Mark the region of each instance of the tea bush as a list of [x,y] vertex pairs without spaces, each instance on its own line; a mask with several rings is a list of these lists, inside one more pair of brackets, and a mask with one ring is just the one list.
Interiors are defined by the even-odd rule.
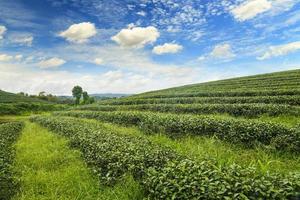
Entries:
[[[106,112],[82,111],[70,111],[68,112],[58,112],[54,115],[60,115],[76,117],[89,118],[126,125],[137,125],[141,129],[147,133],[165,133],[171,137],[183,136],[187,134],[209,136],[215,136],[220,139],[235,143],[240,143],[248,147],[253,147],[257,144],[269,145],[279,151],[288,151],[294,153],[300,153],[300,143],[299,145],[300,138],[298,129],[294,128],[289,128],[279,124],[268,122],[263,122],[255,120],[250,120],[227,118],[221,118],[210,116],[184,115],[167,114],[146,112],[136,112],[132,111],[124,112],[120,111]],[[289,141],[293,141],[291,145],[289,145]]]
[[97,105],[90,105],[73,108],[71,109],[76,110],[81,110],[104,111],[118,111],[136,110],[143,111],[166,112],[179,113],[202,114],[212,114],[225,113],[229,114],[233,116],[256,117],[263,115],[276,116],[280,115],[285,114],[296,116],[300,116],[300,107],[294,106],[274,104],[141,104],[139,105],[125,105],[121,106]]
[[254,103],[277,104],[282,104],[293,105],[295,106],[300,105],[300,95],[282,95],[280,96],[258,96],[236,97],[187,97],[165,98],[127,98],[115,100],[103,101],[99,102],[99,104],[106,105],[126,105],[147,104],[192,104],[196,103],[201,104],[237,104]]
[[42,103],[25,103],[19,102],[21,103],[13,103],[7,104],[9,103],[4,104],[0,103],[0,115],[16,115],[21,114],[27,112],[35,112],[50,111],[54,111],[66,109],[67,107],[66,105],[54,104],[46,103],[48,104]]
[[14,150],[12,146],[13,144],[17,139],[23,127],[23,123],[21,122],[9,122],[1,124],[0,125],[0,199],[2,200],[6,200],[11,198],[15,192],[17,187],[17,183],[13,175],[11,165],[13,161],[15,154]]
[[63,135],[70,139],[71,145],[81,150],[86,161],[94,170],[101,180],[109,184],[113,184],[127,173],[132,174],[135,179],[140,182],[143,187],[146,199],[287,199],[296,196],[300,188],[300,183],[299,174],[280,175],[278,174],[260,174],[251,168],[245,168],[235,165],[225,167],[217,165],[214,161],[208,160],[198,163],[182,156],[167,148],[151,142],[145,138],[119,134],[110,130],[96,123],[88,122],[77,119],[58,117],[34,117],[30,120],[36,122],[53,131]]

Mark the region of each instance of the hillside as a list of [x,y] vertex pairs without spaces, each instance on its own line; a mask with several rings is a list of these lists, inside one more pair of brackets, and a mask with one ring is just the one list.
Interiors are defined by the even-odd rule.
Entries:
[[[30,117],[30,121],[25,121],[25,127],[17,143],[16,170],[22,172],[21,192],[17,196],[33,197],[41,192],[35,192],[36,182],[47,185],[44,196],[59,192],[58,196],[70,195],[68,199],[80,196],[92,195],[91,199],[174,199],[178,200],[201,199],[298,199],[300,195],[300,155],[300,70],[282,72],[230,79],[191,85],[140,94],[128,97],[100,101],[90,105],[76,106],[50,114],[37,115]],[[49,163],[57,168],[44,177],[37,177],[35,172],[49,170]],[[71,173],[65,169],[66,163],[76,170],[78,163],[85,163],[79,165],[83,173],[77,170]],[[88,190],[78,192],[77,186],[82,183],[87,184]],[[66,159],[70,156],[77,159],[73,161]],[[74,151],[81,151],[77,158]],[[69,194],[64,191],[68,189],[73,190]],[[77,183],[71,186],[67,183],[72,182]],[[53,136],[54,132],[59,138]],[[8,127],[3,127],[8,131]],[[63,143],[59,142],[63,138]]]
[[156,98],[179,97],[195,97],[218,96],[263,96],[270,95],[274,96],[278,95],[293,94],[297,95],[300,94],[300,69],[298,70],[294,70],[265,74],[243,77],[222,80],[190,85],[149,92],[148,92],[133,96],[133,97],[138,98]]
[[12,93],[7,92],[0,90],[0,116],[3,115],[13,115],[27,113],[35,113],[48,111],[61,110],[66,108],[67,106],[65,105],[47,101],[32,97],[29,97]]
[[[93,149],[95,156],[86,155],[91,163],[105,163],[116,168],[107,170],[102,164],[95,164],[100,172],[107,171],[99,177],[107,181],[117,179],[119,175],[108,176],[117,172],[123,173],[132,172],[134,177],[144,173],[148,173],[146,177],[142,177],[143,188],[150,199],[168,199],[178,194],[175,199],[210,199],[227,197],[231,199],[239,196],[239,192],[250,199],[289,199],[299,191],[299,172],[300,162],[299,158],[300,146],[299,128],[300,114],[300,70],[295,70],[237,78],[190,85],[145,93],[123,98],[106,100],[91,105],[81,106],[62,112],[56,112],[52,118],[42,117],[33,120],[55,131],[73,136],[72,130],[87,129],[97,120],[102,132],[98,142],[91,139],[86,146],[100,146],[97,151]],[[273,182],[276,174],[280,174],[277,180],[284,181],[285,177],[291,178],[289,184],[293,185],[292,193],[289,195],[249,183],[253,181],[259,183],[262,179]],[[243,181],[243,185],[249,189],[235,189],[238,181]],[[277,185],[277,191],[286,191],[285,186]],[[84,136],[94,138],[91,134],[79,133],[79,138]],[[214,188],[212,192],[207,193],[205,188]],[[77,128],[70,126],[75,123],[79,123]],[[273,178],[269,179],[265,175],[270,173]],[[253,191],[262,190],[261,195]],[[171,165],[164,163],[171,159]],[[68,128],[60,128],[62,123]],[[227,176],[233,182],[227,182]],[[209,177],[201,174],[209,173]],[[169,151],[163,147],[170,147]],[[154,153],[159,152],[162,157]],[[146,141],[152,141],[148,145]],[[162,165],[162,169],[156,168]],[[174,151],[175,155],[169,153]],[[236,176],[229,169],[233,170]],[[141,182],[137,177],[136,181]]]
[[30,103],[34,102],[43,103],[49,103],[49,102],[41,100],[36,98],[28,97],[12,93],[6,92],[2,90],[0,90],[0,103],[13,103],[26,102]]

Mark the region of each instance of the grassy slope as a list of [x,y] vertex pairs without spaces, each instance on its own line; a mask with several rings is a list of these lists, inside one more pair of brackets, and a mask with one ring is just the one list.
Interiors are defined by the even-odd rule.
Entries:
[[41,103],[49,103],[49,102],[41,100],[36,98],[28,97],[23,96],[12,93],[7,92],[0,90],[0,103],[11,103],[26,102],[30,103],[34,102]]
[[52,134],[45,129],[33,123],[26,122],[26,126],[20,139],[16,145],[16,153],[15,169],[17,173],[20,176],[21,186],[19,194],[15,198],[16,200],[20,199],[24,200],[45,199],[57,199],[61,200],[66,199],[131,199],[137,199],[140,194],[139,186],[129,177],[122,182],[111,188],[101,186],[81,159],[79,152],[68,148],[68,142],[65,138]]

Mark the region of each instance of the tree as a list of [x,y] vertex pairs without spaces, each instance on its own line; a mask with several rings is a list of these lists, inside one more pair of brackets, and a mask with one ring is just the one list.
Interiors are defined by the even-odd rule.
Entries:
[[41,96],[39,97],[44,96],[45,96],[46,91],[45,93],[45,91],[40,91],[42,92],[39,92],[38,96]]
[[89,100],[90,105],[91,104],[95,102],[95,98],[94,97],[90,97]]
[[83,98],[83,104],[88,104],[89,102],[89,96],[87,92],[85,90],[82,94]]
[[81,87],[79,86],[74,86],[72,90],[72,94],[75,99],[75,104],[77,104],[78,105],[80,101],[81,96],[83,91]]

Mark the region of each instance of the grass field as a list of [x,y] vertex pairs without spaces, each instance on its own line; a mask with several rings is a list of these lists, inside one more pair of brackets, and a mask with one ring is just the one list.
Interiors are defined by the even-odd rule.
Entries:
[[276,73],[231,79],[185,86],[140,94],[118,99],[104,100],[91,105],[72,107],[67,110],[28,117],[2,116],[3,121],[23,121],[25,125],[20,135],[14,138],[15,146],[9,147],[12,157],[7,175],[15,174],[13,179],[17,184],[12,199],[188,199],[296,199],[300,197],[300,69]]

